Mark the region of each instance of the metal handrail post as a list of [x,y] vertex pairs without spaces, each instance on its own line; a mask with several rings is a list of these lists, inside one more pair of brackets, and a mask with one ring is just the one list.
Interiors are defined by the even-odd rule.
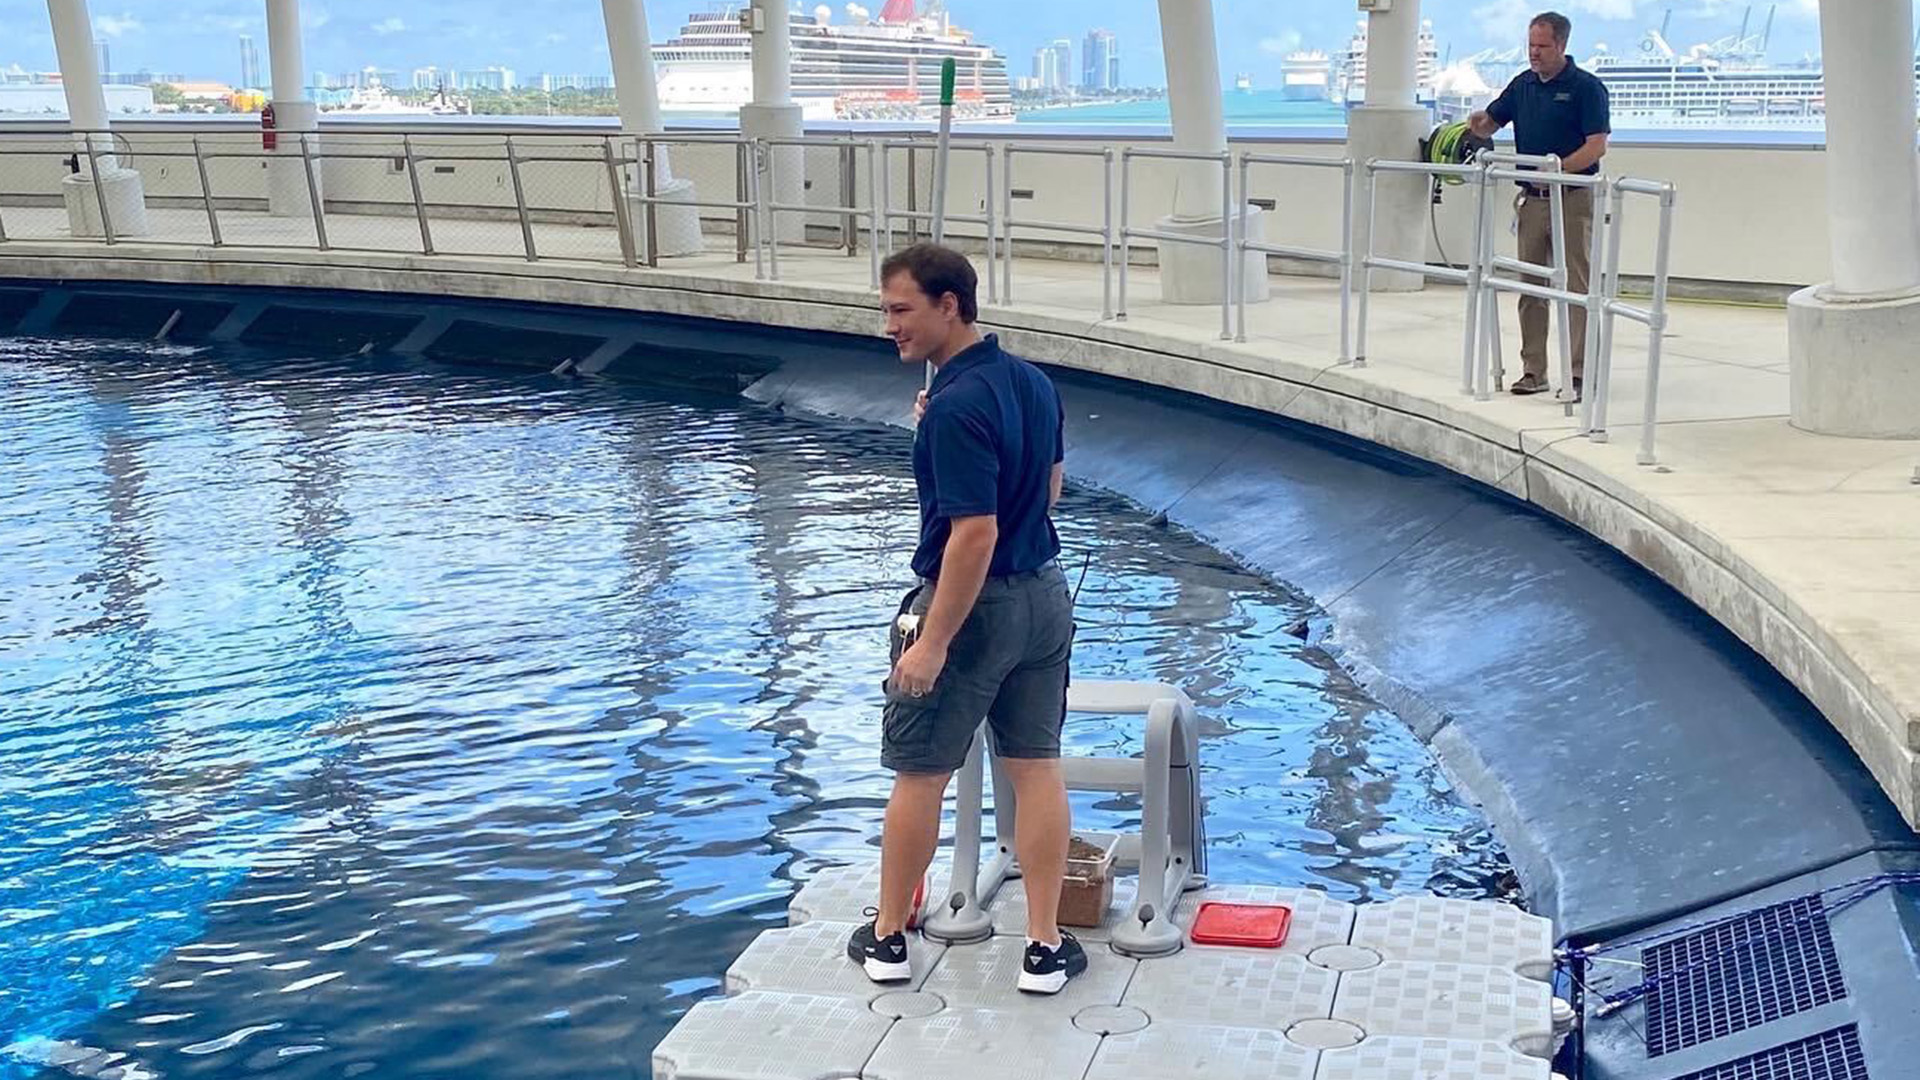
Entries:
[[1661,213],[1655,258],[1653,296],[1649,326],[1649,348],[1645,405],[1642,420],[1641,442],[1636,460],[1641,466],[1656,465],[1655,448],[1660,370],[1664,333],[1667,323],[1667,300],[1673,212],[1677,196],[1670,184],[1660,193]]
[[523,180],[511,135],[505,137],[505,152],[514,193],[516,209],[523,239],[524,254],[527,261],[534,262],[538,258],[536,244],[524,191]]
[[423,253],[429,255],[435,254],[425,207],[422,188],[418,175],[417,162],[410,135],[403,135],[403,146],[414,206],[421,238]]
[[877,291],[881,286],[880,273],[881,259],[880,234],[881,224],[880,220],[881,190],[878,177],[881,151],[877,140],[870,140],[867,145],[867,153],[869,173],[869,252],[871,288]]
[[303,173],[305,179],[316,230],[316,241],[318,250],[323,251],[331,250],[325,227],[323,203],[314,169],[314,165],[309,136],[303,133],[299,136]]
[[[1551,184],[1549,193],[1550,231],[1554,255],[1550,284],[1556,291],[1565,292],[1569,281],[1565,210],[1566,192],[1561,184]],[[1571,390],[1572,367],[1570,316],[1571,307],[1565,300],[1555,300],[1553,311],[1560,362],[1560,383],[1563,395]],[[1573,412],[1571,401],[1563,401],[1563,415],[1571,417]]]
[[104,242],[110,246],[118,242],[113,228],[102,176],[100,172],[97,153],[94,144],[94,136],[90,131],[83,136],[89,163],[90,177],[95,190],[97,203],[101,213]]
[[223,246],[223,239],[218,222],[214,200],[211,194],[208,174],[199,137],[196,133],[191,139],[196,164],[196,168],[201,187],[204,207],[207,215],[212,245],[218,247]]
[[1482,321],[1483,306],[1481,298],[1484,269],[1493,245],[1489,170],[1491,165],[1483,161],[1477,180],[1473,241],[1469,250],[1467,270],[1465,324],[1466,328],[1462,364],[1462,394],[1472,396],[1477,394],[1478,369],[1485,354],[1481,341],[1481,334],[1499,334],[1497,313],[1489,320]]
[[1116,251],[1114,209],[1114,179],[1115,157],[1113,149],[1107,146],[1103,153],[1103,321],[1113,321],[1115,317],[1115,305],[1113,281],[1115,260],[1124,251]]
[[[1222,182],[1222,227],[1223,281],[1222,318],[1220,340],[1232,341],[1232,313],[1233,299],[1237,283],[1234,246],[1236,238],[1235,219],[1233,211],[1233,195],[1232,156],[1230,152],[1222,152],[1220,160],[1223,169]],[[1162,271],[1164,281],[1165,267]]]
[[746,250],[749,230],[746,207],[748,200],[747,158],[744,143],[738,143],[736,147],[736,184],[735,201],[740,205],[735,214],[736,242],[736,264],[744,264],[746,260]]
[[[910,145],[906,146],[906,209],[910,212],[917,211],[917,154],[915,146]],[[917,243],[919,238],[917,218],[909,218],[907,222],[907,237],[909,245]],[[890,162],[886,165],[890,174]]]
[[637,266],[633,229],[625,186],[617,164],[613,146],[613,136],[604,136],[603,141],[603,157],[610,184],[610,189],[623,264],[630,269]]
[[[764,186],[761,190],[759,203],[763,240],[767,251],[768,263],[768,280],[779,281],[777,221],[776,213],[772,208],[777,199],[776,157],[772,144],[759,140],[755,140],[756,154],[764,155]],[[852,236],[850,223],[848,235]]]
[[[1610,394],[1611,369],[1601,351],[1600,325],[1604,317],[1607,280],[1607,239],[1611,224],[1610,196],[1612,184],[1604,178],[1592,193],[1594,222],[1589,241],[1589,266],[1586,308],[1587,320],[1584,337],[1585,359],[1584,385],[1581,403],[1581,431],[1592,437],[1596,431],[1594,421],[1596,415],[1604,416],[1604,408],[1596,412],[1596,399],[1603,400]],[[1595,441],[1606,441],[1603,428]]]
[[[853,207],[857,191],[857,167],[856,148],[850,143],[839,148],[836,154],[840,184],[839,201],[842,206]],[[857,255],[857,216],[850,211],[842,215],[841,244],[848,258]],[[805,149],[801,148],[802,159],[804,164]],[[779,201],[776,190],[773,201]],[[891,234],[889,229],[888,240],[891,245]]]
[[[1367,367],[1367,344],[1370,295],[1372,291],[1374,247],[1373,242],[1373,230],[1376,218],[1376,203],[1375,190],[1378,174],[1375,168],[1375,159],[1369,159],[1364,168],[1366,198],[1367,242],[1362,254],[1361,271],[1362,281],[1357,303],[1355,351],[1353,361],[1354,368]],[[1347,244],[1352,245],[1351,235]]]
[[651,269],[658,269],[658,231],[656,199],[657,195],[656,150],[653,140],[645,139],[641,146],[642,167],[644,171],[643,189],[646,197],[645,209],[646,264]]
[[1342,166],[1341,260],[1339,265],[1340,287],[1340,353],[1338,362],[1344,366],[1353,362],[1351,332],[1352,283],[1353,165],[1351,158],[1346,158]]
[[[745,173],[747,192],[742,201],[745,205],[741,212],[741,221],[753,223],[747,226],[747,230],[758,230],[757,219],[762,202],[759,184],[759,173],[755,149],[751,142],[743,140],[740,145],[746,162]],[[763,252],[764,230],[751,237],[756,281],[765,279]]]
[[[1238,222],[1236,255],[1244,266],[1247,245],[1245,218],[1248,196],[1248,182],[1251,163],[1244,154],[1240,157],[1235,179],[1228,185],[1234,188],[1236,196],[1234,202]],[[1236,320],[1234,340],[1238,343],[1246,343],[1246,291],[1243,287],[1235,298]],[[1264,264],[1264,253],[1261,258]]]
[[[1616,185],[1613,189],[1611,200],[1612,223],[1607,240],[1609,271],[1618,264],[1624,231],[1625,190]],[[1617,298],[1617,278],[1608,273],[1607,314],[1601,329],[1600,347],[1601,355],[1610,356],[1613,348],[1616,314],[1612,305]],[[1605,423],[1605,407],[1596,396],[1596,411],[1589,419],[1590,429],[1602,429]]]
[[998,289],[995,272],[996,262],[996,227],[995,223],[996,201],[994,162],[994,148],[990,143],[982,147],[985,165],[983,209],[986,220],[986,266],[989,303],[997,303]]
[[1005,242],[1002,252],[1003,264],[1002,268],[1003,278],[1002,295],[1006,304],[1014,304],[1013,273],[1014,244],[1012,195],[1013,187],[1013,171],[1016,148],[1010,143],[1005,146],[1003,162],[1003,182],[1002,189],[1003,207],[1002,220],[1005,233]]
[[1117,305],[1115,321],[1127,321],[1127,311],[1128,266],[1130,261],[1129,226],[1129,168],[1131,147],[1121,149],[1118,157],[1119,167],[1119,220],[1117,233],[1119,244]]

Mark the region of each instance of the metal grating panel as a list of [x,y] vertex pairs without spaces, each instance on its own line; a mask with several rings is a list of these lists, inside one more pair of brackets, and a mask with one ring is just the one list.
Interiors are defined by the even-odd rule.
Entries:
[[1675,1080],[1870,1080],[1855,1025],[1849,1025],[1680,1077]]
[[1646,978],[1653,983],[1647,997],[1647,1056],[1655,1057],[1722,1037],[1846,997],[1846,993],[1823,905],[1819,897],[1802,897],[1643,951]]

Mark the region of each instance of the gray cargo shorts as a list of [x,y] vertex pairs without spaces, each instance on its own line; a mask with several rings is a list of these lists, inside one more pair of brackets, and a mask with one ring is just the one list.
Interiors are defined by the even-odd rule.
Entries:
[[[1051,561],[1035,571],[987,579],[972,610],[949,647],[946,665],[930,690],[920,698],[897,692],[886,679],[881,764],[897,772],[926,774],[955,772],[963,764],[981,719],[988,721],[995,753],[1008,758],[1058,758],[1074,632],[1072,600],[1064,573]],[[900,612],[924,616],[934,591],[932,583],[923,581],[902,602]],[[906,645],[896,621],[890,632],[892,658],[896,661]]]

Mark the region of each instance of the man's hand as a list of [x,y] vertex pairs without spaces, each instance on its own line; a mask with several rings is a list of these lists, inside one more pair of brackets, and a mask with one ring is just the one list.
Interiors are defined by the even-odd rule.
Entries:
[[947,658],[947,648],[921,638],[904,651],[894,667],[891,676],[892,685],[897,692],[913,697],[923,697],[930,691],[944,668]]
[[1472,113],[1468,119],[1468,127],[1473,134],[1484,139],[1492,139],[1498,131],[1501,125],[1497,124],[1485,110],[1479,110]]
[[923,389],[917,393],[913,410],[914,421],[917,425],[924,417],[929,399],[927,391]]

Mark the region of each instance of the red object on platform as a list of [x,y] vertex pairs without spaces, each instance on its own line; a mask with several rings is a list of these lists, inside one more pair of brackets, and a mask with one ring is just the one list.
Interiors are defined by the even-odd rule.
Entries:
[[1285,906],[1218,902],[1207,902],[1200,905],[1190,933],[1191,939],[1197,944],[1271,948],[1280,946],[1285,940],[1291,923],[1291,909]]

